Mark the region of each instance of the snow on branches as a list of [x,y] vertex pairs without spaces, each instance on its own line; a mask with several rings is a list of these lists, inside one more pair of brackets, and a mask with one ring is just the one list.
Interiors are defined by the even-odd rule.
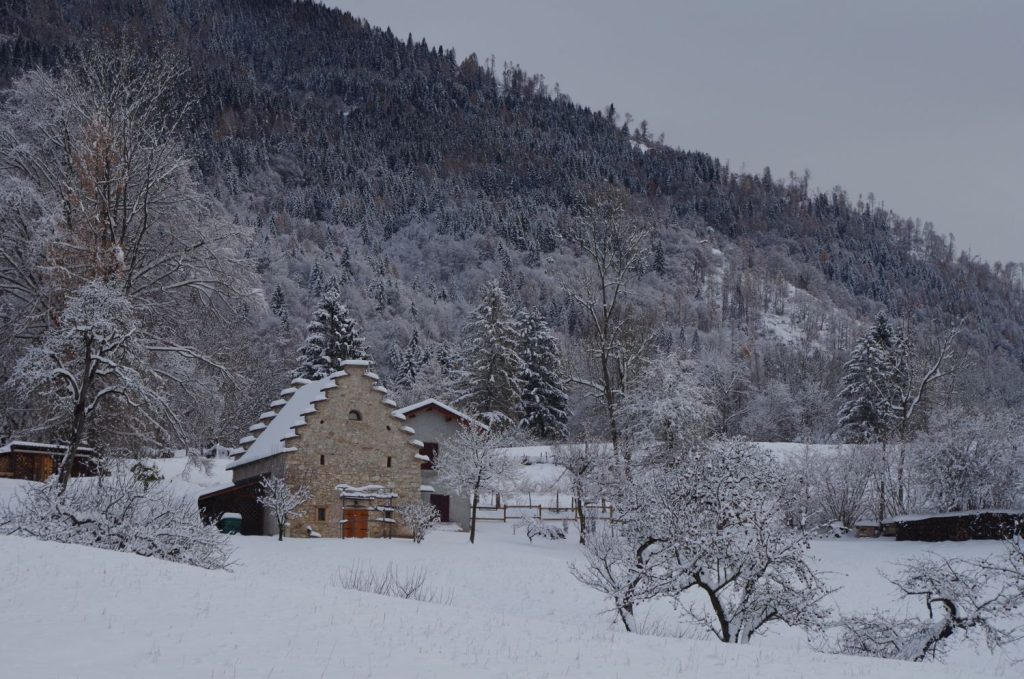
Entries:
[[214,527],[203,522],[194,500],[176,495],[163,483],[147,483],[135,473],[116,473],[101,479],[77,479],[63,492],[56,478],[24,488],[9,508],[0,511],[0,533],[33,537],[44,540],[82,545],[138,554],[210,569],[226,569],[230,564],[231,548],[227,538]]
[[433,529],[440,520],[440,513],[436,507],[428,503],[417,502],[399,506],[398,511],[404,524],[411,530],[414,543],[418,544],[422,542],[429,531]]
[[303,513],[297,509],[311,498],[311,494],[305,486],[301,486],[293,491],[282,478],[271,476],[265,476],[260,479],[258,502],[269,511],[277,526],[279,541],[283,540],[284,530],[289,518],[298,518]]
[[[635,467],[633,482],[622,489],[617,500],[620,519],[617,537],[604,537],[585,546],[589,568],[580,579],[614,599],[623,621],[629,629],[635,603],[643,598],[668,598],[684,617],[708,629],[723,642],[746,643],[773,621],[806,628],[818,628],[827,614],[820,601],[829,593],[808,562],[806,536],[788,527],[778,500],[779,474],[770,458],[750,445],[721,439],[690,447],[685,455],[669,462],[658,462]],[[678,598],[687,591],[702,595],[686,604]]]
[[433,465],[440,482],[459,494],[468,495],[472,498],[470,529],[470,543],[475,542],[477,513],[481,493],[500,493],[512,488],[520,476],[521,466],[519,460],[505,453],[501,448],[508,447],[513,439],[508,434],[478,427],[463,426],[454,434],[443,441]]
[[1023,627],[1015,616],[1024,605],[1024,557],[1019,540],[1007,541],[1005,556],[980,559],[945,558],[936,555],[904,562],[897,576],[889,578],[903,598],[923,600],[928,618],[898,618],[882,613],[866,616],[843,617],[838,624],[841,633],[835,649],[839,653],[891,658],[918,662],[941,657],[952,639],[958,636],[965,638],[981,637],[991,650],[1022,638]]
[[369,358],[364,340],[347,308],[341,301],[341,295],[337,287],[331,286],[324,294],[307,328],[306,338],[299,352],[300,365],[293,373],[294,377],[314,380],[323,378],[342,369],[342,363],[347,360],[365,360]]

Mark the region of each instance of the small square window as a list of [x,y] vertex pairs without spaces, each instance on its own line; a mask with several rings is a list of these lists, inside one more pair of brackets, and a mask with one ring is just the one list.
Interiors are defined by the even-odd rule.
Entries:
[[325,465],[325,455],[320,455],[319,458],[319,463],[321,466]]
[[392,465],[392,457],[388,456],[386,460],[386,467],[391,469]]
[[326,507],[317,507],[317,521],[326,521]]

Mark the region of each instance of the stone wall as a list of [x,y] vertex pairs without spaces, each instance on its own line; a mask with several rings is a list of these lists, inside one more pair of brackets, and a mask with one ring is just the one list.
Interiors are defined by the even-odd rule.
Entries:
[[[335,487],[342,483],[357,486],[376,484],[391,488],[399,496],[394,505],[420,501],[421,471],[417,448],[409,442],[414,436],[400,430],[406,423],[392,416],[393,407],[381,402],[387,395],[374,389],[375,380],[362,374],[368,369],[358,366],[346,366],[347,377],[336,379],[337,386],[324,392],[327,400],[316,403],[316,413],[305,416],[307,425],[297,428],[298,437],[287,444],[299,450],[276,457],[285,461],[285,479],[294,487],[305,485],[312,492],[312,500],[301,508],[302,516],[291,520],[290,536],[306,536],[306,526],[311,527],[324,537],[342,537],[341,502]],[[385,525],[373,522],[380,515],[370,512],[370,537],[380,537],[386,534]],[[394,536],[406,536],[409,532],[400,525],[395,528]],[[318,520],[318,508],[324,509],[325,520]],[[360,419],[349,419],[352,411],[358,412]]]

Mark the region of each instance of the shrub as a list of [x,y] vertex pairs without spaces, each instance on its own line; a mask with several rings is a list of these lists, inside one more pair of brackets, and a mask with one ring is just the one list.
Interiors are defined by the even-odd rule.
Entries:
[[440,519],[440,513],[436,507],[427,503],[410,503],[398,508],[398,511],[406,525],[412,532],[414,542],[418,544],[423,541],[426,535]]
[[401,572],[391,561],[384,569],[376,569],[363,562],[357,562],[352,567],[338,572],[333,580],[335,584],[343,588],[362,592],[443,605],[451,605],[453,596],[450,590],[435,588],[427,583],[427,571],[421,567]]
[[542,537],[550,540],[565,539],[568,531],[567,526],[567,522],[564,521],[560,524],[547,524],[537,518],[531,517],[521,517],[516,524],[516,528],[523,528],[530,542],[536,537]]
[[226,569],[230,564],[231,549],[227,537],[203,522],[195,502],[173,494],[164,484],[154,485],[131,473],[102,478],[74,480],[63,493],[55,476],[45,483],[22,490],[9,507],[0,511],[0,533],[34,537],[39,539],[127,552],[210,569]]

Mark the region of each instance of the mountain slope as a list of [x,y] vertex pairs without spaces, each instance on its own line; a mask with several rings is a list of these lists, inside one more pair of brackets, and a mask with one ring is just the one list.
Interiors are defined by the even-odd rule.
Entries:
[[[797,391],[813,376],[817,389],[834,394],[836,371],[861,319],[883,306],[925,329],[966,319],[968,341],[1004,387],[976,386],[982,397],[1003,406],[1017,403],[1024,352],[1024,315],[1019,268],[973,262],[927,226],[897,216],[868,201],[852,201],[840,190],[812,195],[805,177],[738,174],[706,154],[666,148],[621,126],[613,111],[592,112],[547,87],[541,77],[456,57],[453,51],[403,39],[316,3],[279,0],[7,0],[0,10],[6,41],[0,47],[0,78],[8,82],[29,67],[56,68],[85,44],[98,42],[101,51],[124,39],[160,59],[178,60],[184,68],[179,98],[194,103],[186,136],[206,183],[228,211],[254,226],[259,237],[250,250],[269,293],[280,287],[294,323],[281,333],[284,354],[296,343],[322,280],[339,278],[384,370],[390,369],[415,327],[431,342],[452,343],[485,280],[498,277],[522,304],[539,309],[570,340],[579,333],[579,320],[560,286],[582,266],[564,239],[574,220],[598,192],[617,191],[640,218],[657,223],[655,249],[664,253],[640,281],[635,297],[645,316],[662,328],[661,346],[691,345],[695,331],[706,349],[765,360],[749,368],[756,388],[774,379]],[[788,348],[768,329],[773,315],[802,330],[801,346]]]

